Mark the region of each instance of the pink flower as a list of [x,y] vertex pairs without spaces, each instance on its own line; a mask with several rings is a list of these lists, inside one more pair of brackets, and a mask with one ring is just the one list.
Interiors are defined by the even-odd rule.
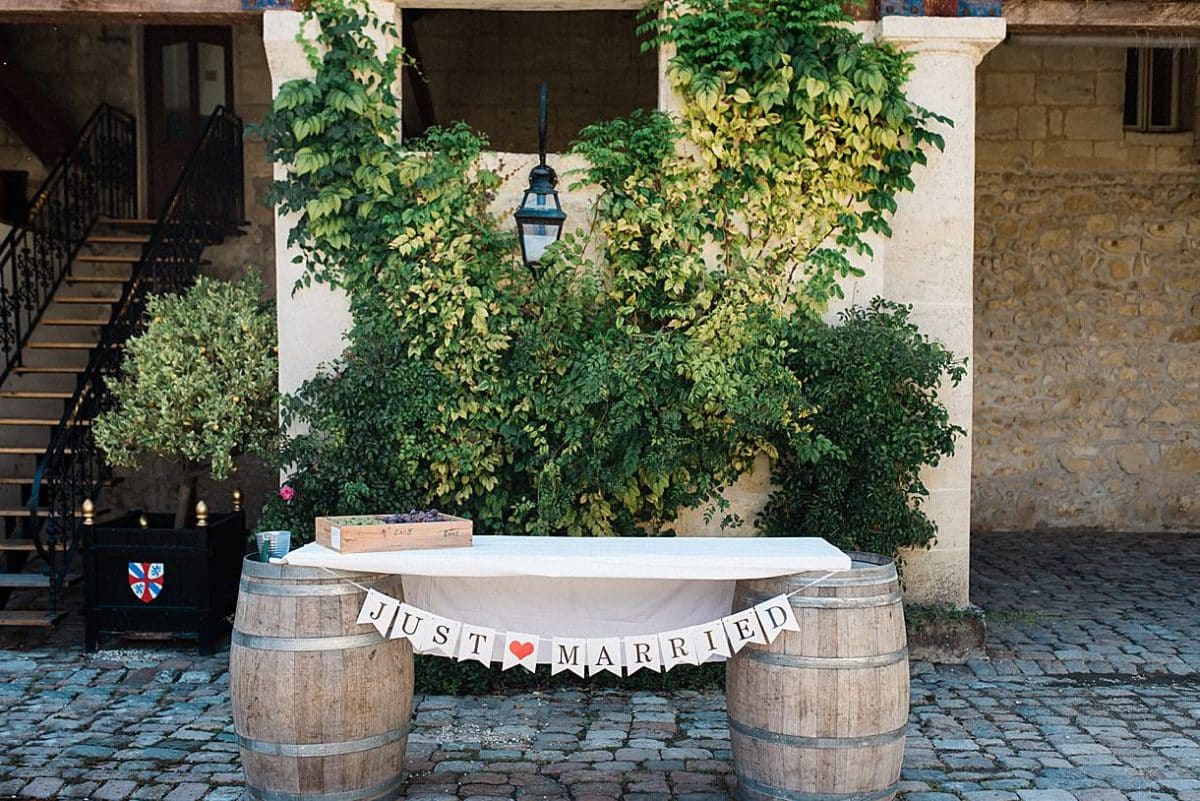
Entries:
[[296,492],[293,488],[287,485],[283,485],[279,491],[279,495],[284,501],[289,503],[294,499]]

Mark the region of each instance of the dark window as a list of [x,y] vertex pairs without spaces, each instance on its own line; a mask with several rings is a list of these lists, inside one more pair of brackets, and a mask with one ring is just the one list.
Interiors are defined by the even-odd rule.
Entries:
[[1191,52],[1167,48],[1131,48],[1127,52],[1125,83],[1124,125],[1127,129],[1150,132],[1169,132],[1189,130],[1192,126],[1194,74],[1194,61]]
[[402,111],[405,138],[419,136],[427,127],[461,120],[487,135],[494,151],[530,153],[537,151],[538,85],[548,83],[549,110],[548,150],[561,153],[587,124],[630,114],[636,108],[656,108],[658,86],[657,53],[641,53],[636,11],[539,12],[405,9],[402,21],[404,47],[418,64],[404,75]]

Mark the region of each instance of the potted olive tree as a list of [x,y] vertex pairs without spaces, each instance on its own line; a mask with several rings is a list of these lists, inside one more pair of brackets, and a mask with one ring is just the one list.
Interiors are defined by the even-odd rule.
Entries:
[[101,525],[84,527],[84,561],[88,608],[87,645],[92,648],[98,631],[183,631],[197,634],[202,650],[211,650],[213,630],[234,608],[242,555],[246,552],[246,523],[238,502],[229,513],[211,513],[196,497],[196,484],[204,473],[221,482],[234,474],[237,456],[246,453],[271,454],[278,430],[276,322],[269,306],[261,301],[262,281],[253,274],[235,283],[202,277],[186,294],[153,296],[148,302],[146,330],[126,344],[121,377],[111,387],[115,406],[94,420],[94,438],[113,466],[135,468],[146,458],[157,457],[176,465],[178,490],[174,512],[134,514]]

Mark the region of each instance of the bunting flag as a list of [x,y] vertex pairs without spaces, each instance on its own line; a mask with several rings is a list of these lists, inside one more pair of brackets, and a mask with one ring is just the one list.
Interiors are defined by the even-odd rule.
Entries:
[[548,637],[519,632],[502,631],[446,618],[369,589],[356,623],[373,626],[383,637],[409,640],[415,652],[491,665],[499,642],[501,649],[501,664],[504,671],[519,666],[535,671],[541,653],[550,664],[552,675],[567,671],[582,677],[610,673],[617,676],[631,675],[643,669],[661,672],[682,664],[699,665],[715,658],[728,658],[750,644],[765,645],[775,641],[783,632],[801,630],[787,594],[782,594],[735,613],[707,623],[659,633],[604,638]]

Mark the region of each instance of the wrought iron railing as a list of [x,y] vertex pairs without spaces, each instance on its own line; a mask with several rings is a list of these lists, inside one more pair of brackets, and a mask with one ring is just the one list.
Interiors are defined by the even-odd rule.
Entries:
[[110,386],[121,376],[121,345],[142,331],[148,294],[182,292],[194,282],[205,247],[236,231],[244,224],[243,137],[241,120],[221,106],[211,116],[158,219],[103,332],[37,468],[29,503],[30,524],[37,527],[39,511],[48,513],[43,536],[34,540],[44,559],[51,565],[51,606],[56,609],[58,585],[70,569],[78,548],[78,514],[84,499],[95,499],[112,473],[92,436],[91,420],[114,405]]
[[67,272],[90,230],[100,216],[133,217],[136,207],[136,129],[133,117],[106,104],[99,106],[81,130],[68,152],[58,161],[32,200],[25,223],[13,227],[0,245],[0,385],[19,363],[30,335]]

